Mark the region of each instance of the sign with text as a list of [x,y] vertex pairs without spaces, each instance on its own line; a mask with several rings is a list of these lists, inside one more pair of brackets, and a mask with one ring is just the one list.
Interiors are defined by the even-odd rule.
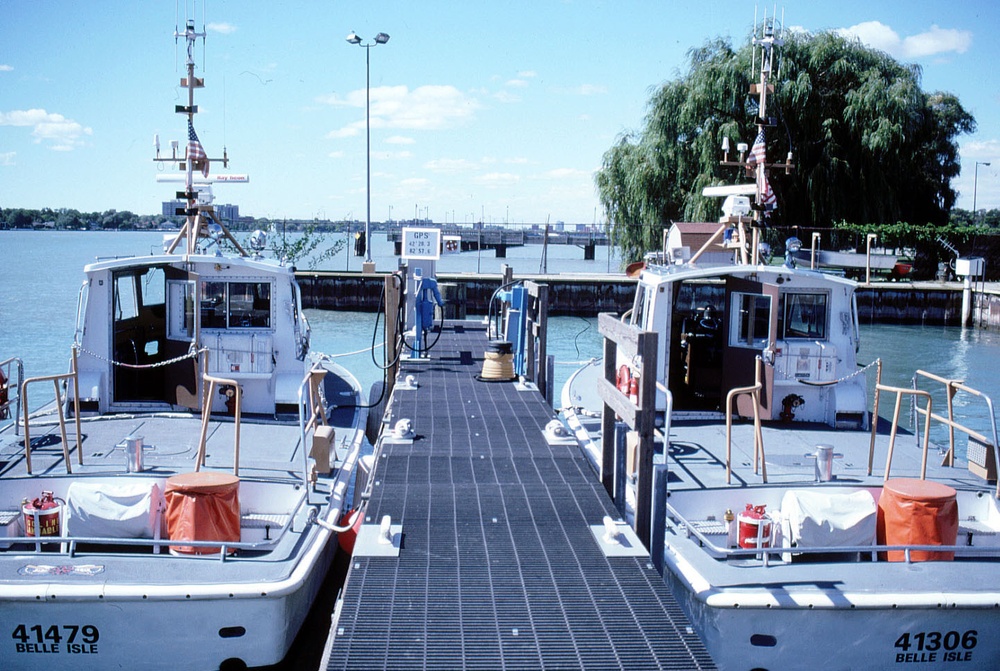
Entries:
[[407,259],[421,259],[436,260],[440,258],[441,240],[441,229],[432,228],[404,227],[402,231],[402,242],[401,257]]

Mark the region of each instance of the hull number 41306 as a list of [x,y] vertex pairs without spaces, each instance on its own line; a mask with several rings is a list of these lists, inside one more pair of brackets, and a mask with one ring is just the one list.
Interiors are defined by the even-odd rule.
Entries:
[[894,646],[897,650],[895,662],[902,663],[966,662],[973,660],[973,651],[978,641],[978,633],[975,629],[962,632],[955,631],[943,632],[932,631],[928,632],[904,633],[896,641]]

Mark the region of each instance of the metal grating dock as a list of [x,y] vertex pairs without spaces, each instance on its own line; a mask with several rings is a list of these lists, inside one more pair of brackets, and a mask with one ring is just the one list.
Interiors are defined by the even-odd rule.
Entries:
[[412,443],[384,442],[367,517],[375,526],[384,514],[403,527],[399,557],[354,556],[330,639],[328,669],[530,669],[545,668],[600,669],[705,669],[715,666],[648,557],[605,557],[590,529],[606,515],[618,516],[585,458],[574,445],[549,446],[541,433],[554,414],[538,392],[518,391],[514,384],[477,381],[486,344],[485,327],[473,322],[449,322],[428,363],[405,364],[400,375],[416,375],[418,390],[397,389],[392,398],[390,428],[399,418],[411,418],[416,436]]

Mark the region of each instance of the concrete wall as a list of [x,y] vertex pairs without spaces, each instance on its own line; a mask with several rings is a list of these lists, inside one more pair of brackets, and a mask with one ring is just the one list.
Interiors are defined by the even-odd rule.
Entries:
[[[856,295],[861,323],[898,323],[959,325],[962,305],[962,287],[960,283],[918,282],[882,282],[860,287]],[[533,275],[528,278],[549,285],[550,315],[596,316],[600,312],[624,312],[632,307],[636,280],[617,275],[591,277],[554,275],[548,276]],[[384,282],[383,275],[365,275],[355,272],[298,272],[305,307],[335,310],[373,311],[378,309]],[[438,280],[444,295],[464,295],[465,313],[470,315],[487,315],[489,300],[502,281],[500,275],[440,274]],[[977,295],[975,304],[981,325],[1000,329],[1000,293],[992,286],[990,291]]]

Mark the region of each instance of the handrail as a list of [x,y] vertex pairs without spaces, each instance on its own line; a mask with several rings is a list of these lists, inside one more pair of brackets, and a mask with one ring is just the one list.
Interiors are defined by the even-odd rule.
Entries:
[[760,413],[760,392],[763,387],[761,379],[761,357],[757,356],[755,362],[755,385],[732,389],[727,393],[725,410],[726,422],[726,454],[727,484],[731,484],[732,466],[731,462],[732,444],[732,401],[741,394],[749,394],[753,401],[754,427],[754,474],[758,473],[758,457],[759,455],[763,482],[767,484],[766,462],[764,455],[764,449]]
[[[22,359],[19,357],[10,357],[0,363],[0,368],[5,368],[3,376],[4,382],[0,385],[1,399],[6,395],[6,399],[0,404],[0,419],[7,417],[12,417],[14,425],[14,436],[19,435],[19,431],[18,418],[21,413],[21,400],[20,391],[24,375],[24,368]],[[10,369],[12,363],[16,363],[16,383],[12,385]],[[11,401],[8,394],[12,386],[15,391],[15,400]],[[12,402],[15,402],[15,412],[10,414],[9,409]]]
[[[59,544],[63,549],[57,553],[72,557],[76,554],[78,544],[86,544],[137,547],[150,547],[157,551],[158,547],[183,544],[184,546],[221,548],[220,557],[223,561],[238,558],[228,554],[228,550],[233,549],[252,551],[271,551],[293,527],[293,523],[300,511],[307,503],[308,496],[302,495],[288,514],[288,518],[272,538],[259,541],[235,541],[172,539],[163,537],[155,538],[82,537],[62,535],[58,536],[32,536],[0,537],[0,548],[9,548],[15,544],[27,544],[42,545]],[[209,558],[205,555],[185,555],[194,558]],[[166,554],[160,556],[171,558],[178,556]],[[51,556],[51,550],[44,550],[46,555]],[[35,549],[35,554],[43,551]]]
[[738,557],[754,558],[763,555],[762,565],[740,565],[745,568],[769,567],[768,556],[789,553],[799,554],[864,553],[895,551],[903,551],[906,563],[912,563],[910,553],[914,551],[931,552],[953,552],[957,555],[991,555],[1000,554],[1000,546],[940,545],[920,545],[916,544],[886,545],[875,544],[816,547],[802,547],[778,546],[758,548],[736,548],[722,547],[713,542],[710,536],[719,534],[706,534],[699,530],[670,504],[666,503],[666,508],[673,520],[672,524],[688,535],[697,539],[711,555],[727,558]]
[[[917,405],[918,412],[926,413],[923,448],[922,450],[921,479],[926,479],[926,473],[929,444],[929,434],[932,404],[932,396],[927,392],[922,390],[905,388],[888,385],[884,385],[877,380],[875,390],[875,396],[870,447],[868,465],[868,476],[872,475],[875,437],[877,428],[878,416],[879,394],[883,391],[896,393],[896,397],[890,434],[890,439],[885,469],[884,480],[889,479],[895,439],[897,432],[902,396],[906,395],[927,399],[926,411]],[[879,367],[878,380],[881,376],[881,367]]]
[[[310,470],[309,466],[310,452],[307,440],[307,432],[316,428],[321,423],[327,426],[326,411],[322,397],[319,392],[319,384],[328,371],[321,366],[321,362],[317,361],[310,368],[300,383],[298,391],[298,404],[300,435],[303,457],[303,464],[302,481],[304,489],[308,491],[310,479]],[[309,417],[305,417],[307,413],[306,407],[308,393]]]
[[234,450],[234,462],[233,471],[234,475],[239,476],[240,437],[241,431],[242,391],[240,384],[237,380],[212,376],[207,373],[209,355],[206,351],[204,358],[202,378],[203,382],[208,382],[208,388],[204,394],[202,406],[202,422],[195,467],[197,473],[205,463],[207,448],[207,431],[211,416],[211,409],[215,390],[217,385],[231,386],[234,390],[235,441]]
[[76,430],[77,448],[79,465],[83,465],[82,431],[80,421],[77,358],[77,350],[75,344],[71,349],[71,370],[67,373],[29,378],[24,380],[21,384],[19,397],[23,411],[25,456],[27,474],[32,475],[30,430],[29,421],[28,385],[37,382],[53,381],[56,406],[58,413],[64,461],[68,475],[72,473],[65,422],[65,414],[63,409],[59,387],[59,381],[65,378],[72,381],[74,388],[74,415]]
[[[991,398],[983,392],[967,386],[960,380],[946,378],[918,369],[914,375],[927,378],[945,385],[947,410],[947,417],[931,413],[927,408],[928,420],[933,419],[947,426],[949,430],[949,448],[947,456],[949,466],[954,466],[955,444],[954,430],[958,429],[970,437],[993,447],[995,463],[1000,464],[1000,443],[997,432],[994,408]],[[989,413],[992,441],[986,436],[962,424],[954,419],[953,401],[957,391],[963,391],[985,400]],[[996,493],[996,497],[1000,500],[1000,480],[998,480]],[[924,411],[918,407],[917,411],[923,415]]]

